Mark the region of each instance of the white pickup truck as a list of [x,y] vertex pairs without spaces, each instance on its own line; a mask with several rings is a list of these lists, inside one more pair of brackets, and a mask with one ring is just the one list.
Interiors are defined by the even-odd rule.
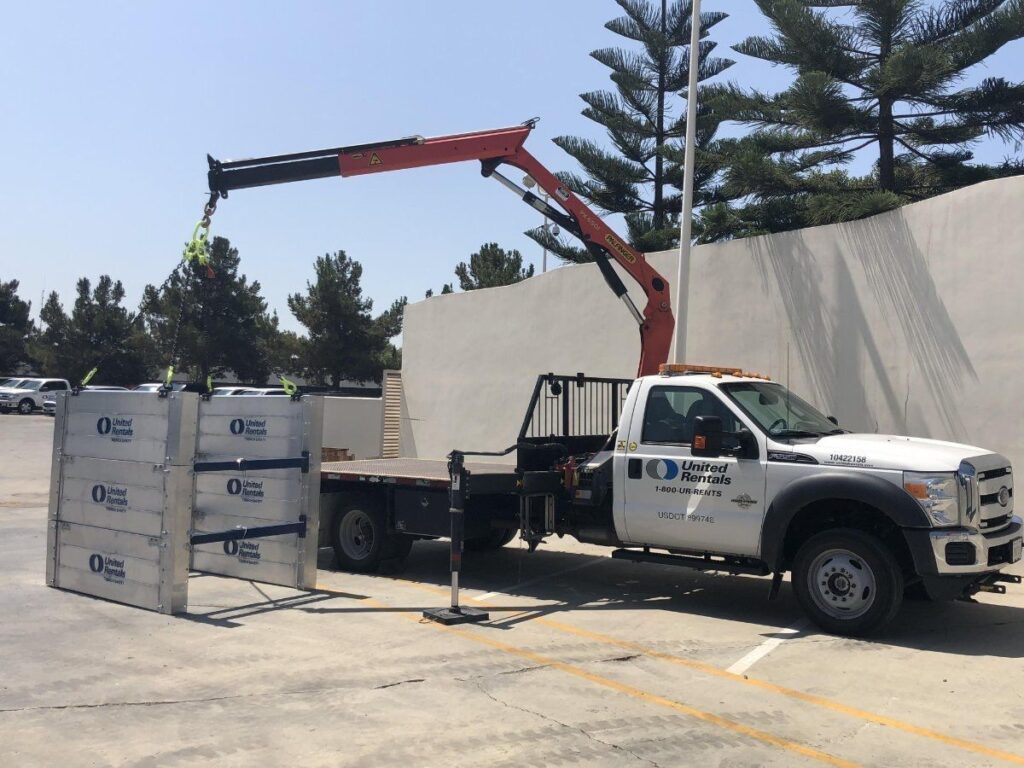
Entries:
[[[612,557],[733,573],[773,575],[771,596],[789,571],[797,600],[810,618],[826,631],[861,636],[880,629],[899,611],[905,592],[939,601],[970,596],[978,591],[1005,592],[1002,582],[1020,583],[1020,578],[1001,571],[1021,558],[1022,523],[1013,513],[1013,473],[1007,458],[970,445],[909,437],[850,433],[779,384],[732,369],[663,366],[664,373],[632,380],[540,375],[516,447],[516,465],[471,464],[466,507],[466,547],[476,550],[503,545],[518,532],[533,548],[549,535],[572,535],[580,541],[616,547]],[[382,559],[405,556],[414,539],[447,536],[448,486],[443,462],[399,459],[322,464],[322,539],[332,544],[343,567],[372,571]]]
[[53,396],[55,392],[71,389],[68,381],[64,379],[32,378],[21,379],[17,386],[0,388],[0,412],[5,413],[15,410],[24,415],[30,414],[35,410],[43,408],[44,399],[47,394]]

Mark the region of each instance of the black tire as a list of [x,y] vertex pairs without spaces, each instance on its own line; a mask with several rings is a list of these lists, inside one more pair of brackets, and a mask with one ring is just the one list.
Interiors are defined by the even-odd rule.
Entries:
[[484,536],[464,540],[464,550],[472,552],[483,552],[496,550],[503,547],[514,539],[518,531],[514,529],[492,529],[489,533]]
[[866,636],[878,631],[893,619],[902,605],[904,587],[901,570],[889,548],[873,535],[854,529],[836,529],[814,535],[800,547],[793,564],[792,583],[797,600],[809,618],[822,629],[833,634],[857,637]]
[[29,398],[25,398],[19,402],[18,408],[18,412],[23,415],[29,415],[35,410],[35,403]]
[[412,545],[412,537],[399,534],[389,534],[386,529],[385,512],[380,501],[369,496],[353,495],[337,511],[331,523],[331,542],[339,567],[344,570],[362,573],[372,573],[377,571],[383,561],[402,561],[408,556]]

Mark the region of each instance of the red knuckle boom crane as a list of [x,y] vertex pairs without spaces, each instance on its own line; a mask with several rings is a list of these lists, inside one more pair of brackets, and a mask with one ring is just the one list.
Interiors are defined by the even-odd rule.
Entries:
[[[668,282],[647,261],[644,255],[625,242],[564,184],[522,146],[536,123],[535,119],[513,127],[427,138],[416,136],[400,139],[299,153],[223,162],[208,156],[211,205],[232,190],[336,176],[345,177],[474,160],[480,161],[482,176],[494,178],[523,201],[581,240],[592,256],[611,290],[623,301],[638,324],[641,342],[638,376],[657,373],[659,364],[666,363],[674,329]],[[501,165],[514,166],[529,175],[564,211],[558,209],[497,171]],[[614,261],[641,286],[648,300],[642,313],[631,299],[622,281],[610,262]]]

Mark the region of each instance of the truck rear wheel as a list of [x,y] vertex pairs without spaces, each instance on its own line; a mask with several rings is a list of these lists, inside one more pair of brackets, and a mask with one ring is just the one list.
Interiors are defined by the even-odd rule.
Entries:
[[517,532],[515,529],[492,529],[487,535],[475,538],[466,539],[464,542],[464,547],[465,551],[478,552],[493,551],[501,548],[513,540]]
[[384,508],[374,499],[362,496],[352,496],[335,514],[331,528],[331,541],[339,566],[345,570],[365,573],[376,572],[384,560],[404,560],[411,550],[412,538],[399,534],[389,534],[386,529]]
[[903,601],[903,579],[899,566],[890,550],[876,537],[857,529],[836,529],[814,535],[800,547],[793,565],[792,585],[798,602],[812,621],[827,632],[849,636],[865,636],[877,631],[894,618]]

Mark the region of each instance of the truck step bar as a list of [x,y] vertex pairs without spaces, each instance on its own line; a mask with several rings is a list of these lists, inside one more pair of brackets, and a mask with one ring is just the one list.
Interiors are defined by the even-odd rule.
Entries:
[[720,560],[704,557],[653,553],[646,549],[638,550],[619,548],[610,553],[612,558],[627,560],[634,562],[645,562],[683,567],[703,571],[719,571],[734,574],[750,574],[762,576],[771,573],[766,565],[755,561],[743,562]]

